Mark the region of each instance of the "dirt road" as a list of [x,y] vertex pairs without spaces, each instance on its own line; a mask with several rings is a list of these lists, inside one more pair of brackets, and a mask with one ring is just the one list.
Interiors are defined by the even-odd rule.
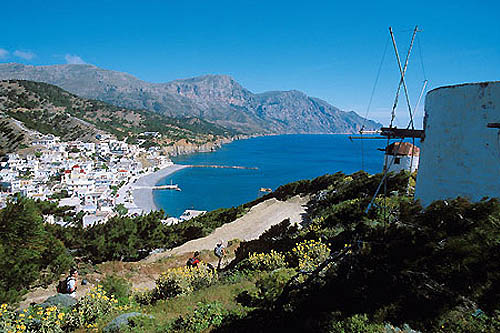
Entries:
[[272,226],[279,223],[288,217],[292,223],[297,222],[302,222],[306,214],[306,204],[309,198],[305,197],[296,196],[286,201],[279,201],[273,198],[265,201],[252,207],[248,213],[233,222],[224,225],[218,228],[208,236],[198,239],[190,241],[180,246],[168,251],[150,256],[143,261],[148,262],[154,262],[164,257],[204,250],[212,250],[219,239],[226,243],[230,240],[237,239],[244,241],[258,238],[261,234]]
[[[296,196],[286,201],[279,201],[273,198],[252,207],[248,213],[234,221],[218,228],[208,236],[188,242],[171,250],[151,256],[139,262],[133,263],[110,262],[99,265],[103,272],[99,274],[93,274],[88,277],[92,284],[85,286],[78,285],[77,296],[82,297],[91,286],[107,274],[112,273],[127,277],[134,287],[142,289],[149,289],[154,288],[156,279],[160,272],[171,266],[176,267],[184,264],[189,254],[195,251],[212,250],[219,239],[227,243],[230,239],[249,240],[258,238],[263,232],[287,218],[292,222],[302,222],[306,216],[305,205],[309,198]],[[48,297],[55,294],[56,283],[46,288],[37,288],[29,292],[19,306],[25,309],[31,302],[40,303]],[[164,258],[169,258],[168,262],[162,263],[157,261]]]

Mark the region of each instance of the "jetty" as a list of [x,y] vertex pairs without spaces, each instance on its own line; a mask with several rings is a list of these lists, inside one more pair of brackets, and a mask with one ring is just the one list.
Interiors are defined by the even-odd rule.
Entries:
[[178,185],[179,184],[168,184],[166,185],[157,185],[152,187],[152,190],[175,190],[179,191],[181,190]]
[[187,167],[196,168],[214,168],[233,169],[239,169],[254,170],[258,170],[258,168],[256,167],[237,166],[216,165],[187,165]]
[[178,184],[167,184],[165,185],[146,186],[133,186],[133,189],[142,189],[161,190],[174,190],[181,191],[180,186],[179,188]]

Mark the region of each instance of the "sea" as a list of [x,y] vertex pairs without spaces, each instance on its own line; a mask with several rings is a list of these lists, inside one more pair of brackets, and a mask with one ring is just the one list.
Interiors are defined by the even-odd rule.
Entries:
[[154,191],[154,201],[156,206],[163,209],[169,216],[180,216],[186,209],[211,210],[236,206],[253,200],[262,195],[261,188],[270,188],[274,191],[278,186],[302,179],[311,179],[326,174],[330,174],[340,171],[348,174],[361,170],[371,173],[381,172],[383,167],[383,152],[377,149],[385,147],[386,140],[350,140],[348,135],[331,134],[333,135],[288,135],[266,136],[234,141],[214,152],[190,154],[173,158],[174,163],[190,165],[209,165],[240,166],[258,169],[189,168],[182,169],[161,180],[158,184],[178,184],[182,191]]

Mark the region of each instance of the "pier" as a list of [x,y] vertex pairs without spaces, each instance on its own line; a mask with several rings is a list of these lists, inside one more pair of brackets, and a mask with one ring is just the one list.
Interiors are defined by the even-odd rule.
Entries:
[[181,191],[181,190],[178,185],[179,184],[168,184],[166,185],[147,186],[133,186],[132,189],[142,189],[161,190],[174,190]]
[[258,168],[256,167],[235,166],[216,165],[187,165],[188,167],[195,168],[214,168],[233,169],[239,169],[254,170],[258,170]]
[[153,190],[175,190],[180,191],[178,184],[169,184],[167,185],[157,185],[152,187]]

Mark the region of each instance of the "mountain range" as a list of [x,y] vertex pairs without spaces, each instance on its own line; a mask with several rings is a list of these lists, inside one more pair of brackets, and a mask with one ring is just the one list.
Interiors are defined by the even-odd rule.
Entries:
[[363,118],[353,111],[345,112],[318,98],[310,97],[299,91],[273,91],[255,94],[243,87],[231,77],[226,75],[208,75],[162,83],[152,83],[143,81],[129,74],[103,69],[87,64],[75,64],[44,66],[35,66],[12,63],[2,63],[0,67],[0,79],[15,79],[37,81],[53,84],[81,97],[98,100],[129,109],[153,111],[172,118],[186,118],[193,117],[207,121],[240,134],[280,134],[303,133],[351,133],[359,131],[363,127],[368,130],[380,128],[381,124]]
[[141,133],[152,131],[161,134],[160,138],[156,137],[148,139],[143,143],[148,147],[152,145],[161,146],[170,156],[195,151],[209,151],[219,146],[223,142],[236,135],[217,125],[194,117],[174,118],[157,113],[143,110],[135,110],[118,107],[101,101],[81,98],[58,87],[47,83],[23,80],[0,80],[0,156],[29,146],[31,142],[42,134],[53,134],[65,141],[70,140],[94,141],[97,134],[110,134],[119,139],[127,139],[127,142],[136,143],[141,137]]

